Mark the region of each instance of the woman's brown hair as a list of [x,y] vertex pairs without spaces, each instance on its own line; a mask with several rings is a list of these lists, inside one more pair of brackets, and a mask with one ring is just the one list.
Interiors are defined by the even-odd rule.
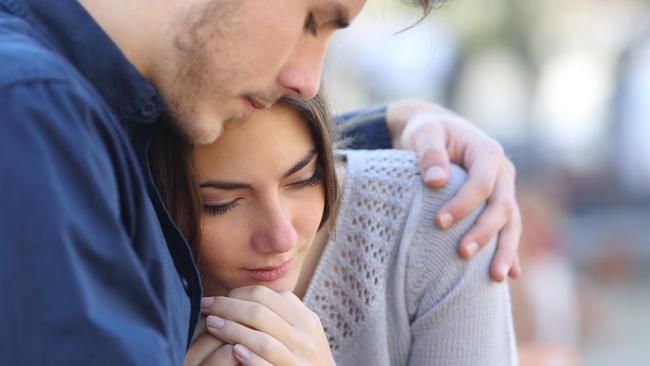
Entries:
[[[183,139],[174,129],[170,123],[161,123],[154,132],[149,152],[149,159],[152,176],[164,203],[171,217],[186,238],[196,261],[200,252],[201,230],[200,223],[202,207],[198,184],[196,180],[192,162],[192,146]],[[325,196],[325,201],[323,215],[320,226],[325,223],[333,211],[339,195],[339,189],[336,175],[333,148],[333,144],[336,139],[336,131],[331,121],[330,115],[326,102],[320,94],[310,100],[303,100],[292,97],[283,97],[277,103],[292,109],[301,117],[309,131],[312,138],[318,155],[317,166],[317,174],[321,175]]]

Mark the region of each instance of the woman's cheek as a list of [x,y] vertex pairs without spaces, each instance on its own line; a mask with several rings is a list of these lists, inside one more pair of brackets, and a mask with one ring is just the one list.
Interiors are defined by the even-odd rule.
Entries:
[[308,245],[311,244],[311,241],[316,233],[319,225],[322,218],[324,206],[324,193],[322,188],[315,187],[309,192],[305,192],[306,194],[302,198],[294,207],[294,225],[303,239],[309,239]]
[[212,274],[220,269],[235,268],[241,267],[238,264],[241,260],[240,256],[243,251],[241,235],[236,227],[230,226],[230,231],[228,228],[227,220],[219,220],[219,222],[210,222],[211,220],[205,220],[202,224],[200,259],[203,269]]

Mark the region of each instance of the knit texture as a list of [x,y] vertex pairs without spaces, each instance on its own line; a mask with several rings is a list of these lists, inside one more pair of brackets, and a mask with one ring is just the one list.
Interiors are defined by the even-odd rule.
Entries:
[[489,277],[489,264],[495,250],[494,240],[467,263],[459,258],[457,252],[458,243],[476,220],[482,209],[478,209],[446,231],[439,230],[433,221],[437,210],[454,195],[466,179],[466,173],[454,165],[449,184],[441,189],[432,190],[425,187],[419,175],[416,157],[413,153],[389,150],[339,151],[347,161],[347,173],[335,225],[303,300],[307,306],[319,315],[338,365],[453,365],[492,366],[516,364],[516,352],[507,284],[494,283]]

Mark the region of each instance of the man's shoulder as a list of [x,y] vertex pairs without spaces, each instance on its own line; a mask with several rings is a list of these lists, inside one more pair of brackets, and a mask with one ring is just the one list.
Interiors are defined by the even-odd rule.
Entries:
[[62,56],[44,43],[40,38],[37,30],[24,20],[0,11],[0,90],[18,84],[42,81],[65,81],[70,79],[70,65]]

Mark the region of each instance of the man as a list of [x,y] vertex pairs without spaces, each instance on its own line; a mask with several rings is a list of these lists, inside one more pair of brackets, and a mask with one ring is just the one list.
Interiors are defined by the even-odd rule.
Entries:
[[[256,0],[128,0],[0,0],[0,182],[0,281],[6,293],[0,305],[0,364],[17,365],[41,364],[180,365],[197,320],[201,293],[198,277],[187,245],[167,214],[152,183],[146,161],[151,130],[163,111],[169,114],[182,134],[195,143],[207,143],[218,137],[224,122],[249,115],[254,108],[265,108],[285,93],[308,99],[318,91],[323,55],[331,33],[349,24],[363,6],[363,0],[285,0],[269,2]],[[493,271],[502,279],[513,263],[519,224],[513,189],[514,171],[497,144],[456,117],[429,104],[405,102],[389,105],[386,116],[373,124],[393,133],[393,141],[421,152],[424,175],[434,184],[444,184],[448,173],[448,156],[466,166],[472,178],[457,198],[440,211],[439,224],[445,228],[489,196],[490,205],[463,242],[461,250],[467,257],[505,224]]]

